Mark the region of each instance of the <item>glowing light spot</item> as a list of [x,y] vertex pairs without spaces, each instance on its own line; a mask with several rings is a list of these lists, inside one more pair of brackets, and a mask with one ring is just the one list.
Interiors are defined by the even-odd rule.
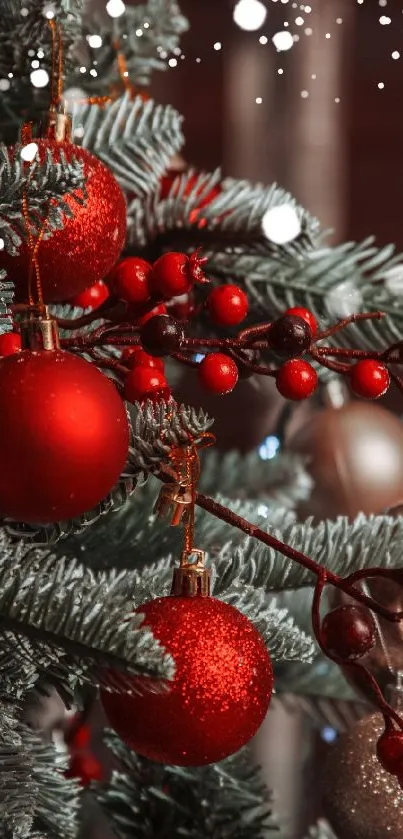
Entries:
[[304,19],[300,16],[298,16],[295,20],[295,24],[298,26],[302,26],[304,23]]
[[258,452],[260,459],[265,460],[269,460],[274,458],[278,452],[280,448],[280,442],[279,438],[273,435],[267,436],[259,447]]
[[10,86],[10,81],[7,79],[0,79],[0,91],[4,91],[2,92],[9,90]]
[[393,59],[396,60],[400,58],[400,52],[396,50],[391,53]]
[[79,69],[80,73],[85,74],[86,72],[86,68],[85,66],[81,66]]
[[90,70],[90,75],[94,77],[97,77],[97,73],[96,68],[95,70],[94,68]]
[[326,33],[325,36],[326,39],[330,39],[331,38],[331,34],[330,33]]
[[273,35],[272,41],[278,52],[286,51],[292,48],[294,42],[291,33],[286,31],[280,31]]
[[337,731],[333,728],[329,726],[325,726],[321,731],[321,736],[323,740],[327,743],[331,743],[335,741],[336,740],[338,736]]
[[172,68],[176,67],[178,63],[176,58],[172,58],[168,60],[168,65]]
[[3,239],[1,237],[0,240],[0,250],[3,250],[5,247],[5,243]]
[[262,104],[263,100],[262,97],[257,97],[255,100],[256,104]]
[[222,46],[223,45],[219,42],[215,42],[213,46],[213,49],[217,51],[221,50]]
[[284,72],[285,71],[281,68],[279,68],[278,71],[277,71],[279,75],[282,75]]
[[312,35],[313,31],[314,30],[310,27],[307,27],[304,31],[307,36],[308,36]]
[[302,90],[300,96],[301,94],[301,98],[305,99],[309,97],[309,92],[306,90]]
[[37,57],[40,59],[44,58],[44,51],[41,49],[40,48],[37,52]]
[[25,7],[23,7],[20,12],[21,16],[25,17],[28,16],[29,12],[29,10]]
[[34,70],[35,69],[39,68],[40,64],[40,62],[36,59],[31,62],[31,65]]
[[143,30],[139,28],[138,28],[135,33],[137,37],[142,37],[143,35]]
[[23,147],[21,150],[20,155],[23,160],[27,162],[32,162],[36,156],[38,150],[38,146],[35,142],[31,142]]
[[265,45],[268,43],[268,39],[267,36],[263,35],[261,37],[260,35],[259,42],[260,44]]
[[106,4],[106,10],[108,15],[113,18],[117,18],[123,15],[126,11],[126,7],[122,0],[109,0]]
[[46,70],[42,69],[36,69],[31,72],[30,77],[31,82],[33,86],[38,88],[42,88],[47,86],[49,82],[49,76]]
[[47,4],[43,7],[42,14],[49,20],[50,20],[54,18],[56,14],[56,9],[54,5],[52,4]]
[[294,207],[290,205],[284,204],[267,210],[262,219],[262,228],[265,235],[269,240],[276,244],[285,244],[297,238],[301,231],[301,223],[297,213]]
[[87,41],[89,45],[92,49],[97,49],[101,47],[103,42],[101,36],[99,35],[93,34],[95,35],[91,35],[87,36]]
[[388,25],[391,23],[391,19],[389,16],[383,15],[379,18],[379,23],[382,25]]
[[248,31],[256,31],[262,26],[266,19],[267,13],[266,8],[260,0],[238,0],[234,8],[233,15],[234,22],[242,29]]
[[378,89],[384,89],[385,85],[383,82],[379,82],[377,86],[378,86]]

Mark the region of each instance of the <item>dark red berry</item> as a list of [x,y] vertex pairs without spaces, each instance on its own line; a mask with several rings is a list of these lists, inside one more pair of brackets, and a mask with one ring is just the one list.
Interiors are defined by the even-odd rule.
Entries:
[[403,731],[396,729],[390,721],[383,733],[378,740],[377,745],[377,756],[379,761],[385,770],[390,773],[402,776],[403,770]]
[[138,257],[127,257],[118,264],[113,270],[110,276],[111,285],[116,295],[127,302],[140,304],[147,302],[150,298],[149,278],[152,268],[151,264],[145,260]]
[[103,778],[103,770],[102,765],[92,754],[80,754],[73,757],[69,768],[66,773],[66,777],[71,778],[76,778],[80,780],[82,786],[87,786],[93,781],[101,781]]
[[236,285],[222,285],[212,290],[207,299],[207,305],[211,318],[216,325],[229,327],[234,326],[242,322],[246,316],[248,311],[248,299],[244,291]]
[[318,379],[316,372],[312,366],[308,362],[298,359],[292,359],[281,365],[276,375],[276,385],[277,389],[284,398],[296,401],[302,400],[311,396],[317,387]]
[[150,355],[145,352],[142,347],[137,345],[138,346],[125,348],[122,352],[122,359],[130,368],[137,365],[155,368],[163,372],[164,370],[164,363],[162,359]]
[[154,317],[158,315],[162,315],[167,314],[167,309],[165,304],[159,304],[151,310],[143,315],[139,316],[135,308],[132,311],[133,319],[136,324],[137,325],[141,326],[149,320]]
[[306,321],[310,328],[312,337],[316,336],[317,328],[317,323],[316,319],[311,311],[306,308],[295,306],[297,307],[292,307],[286,310],[285,315],[292,315],[301,318]]
[[124,385],[124,397],[130,402],[141,401],[153,395],[166,395],[168,389],[168,385],[164,373],[154,368],[139,366],[134,366],[127,376]]
[[389,387],[390,383],[390,378],[389,373],[384,364],[375,360],[369,359],[359,361],[350,368],[350,381],[353,392],[358,396],[369,399],[376,399],[385,394]]
[[200,380],[204,387],[214,393],[223,395],[231,392],[237,383],[238,379],[238,369],[236,363],[228,356],[222,353],[210,353],[200,362],[198,370]]
[[354,605],[345,605],[336,608],[327,614],[322,622],[321,635],[324,645],[329,652],[345,660],[353,660],[361,657],[372,649],[376,641],[376,628],[371,613],[363,607]]
[[155,296],[169,299],[187,293],[195,282],[205,282],[202,266],[206,260],[200,257],[196,252],[190,256],[182,253],[171,252],[163,255],[153,264],[149,279],[151,291]]
[[312,334],[307,321],[302,318],[291,315],[285,315],[273,322],[270,327],[267,336],[269,345],[279,356],[289,358],[301,355],[310,347],[312,340]]
[[8,332],[0,335],[0,357],[11,355],[21,351],[22,347],[21,337],[19,333],[13,332]]
[[73,298],[70,302],[71,305],[79,307],[83,309],[96,309],[109,298],[109,293],[108,288],[104,282],[99,281]]
[[142,346],[149,355],[160,357],[168,355],[178,350],[180,344],[184,337],[184,330],[180,323],[175,319],[168,315],[157,315],[149,320],[141,327],[140,334],[140,341]]

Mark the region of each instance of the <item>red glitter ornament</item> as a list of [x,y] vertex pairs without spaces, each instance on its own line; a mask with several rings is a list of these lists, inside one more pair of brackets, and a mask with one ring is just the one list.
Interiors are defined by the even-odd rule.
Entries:
[[101,699],[110,724],[124,741],[136,752],[155,761],[175,765],[199,766],[220,761],[241,748],[252,738],[262,723],[268,709],[273,687],[273,675],[271,661],[263,640],[251,622],[233,607],[212,597],[169,596],[156,599],[141,606],[138,611],[145,614],[145,622],[175,661],[176,673],[169,691],[158,693],[138,690],[147,686],[147,678],[133,677],[133,692],[129,695],[101,691]]
[[276,375],[276,386],[279,392],[284,398],[297,401],[305,399],[312,395],[317,386],[318,378],[315,370],[308,362],[298,359],[292,359],[281,365]]
[[93,309],[97,308],[108,299],[109,295],[108,289],[105,283],[101,281],[99,281],[75,297],[70,301],[71,305],[85,309],[89,308]]
[[0,356],[2,357],[12,355],[20,351],[22,346],[20,334],[15,332],[8,332],[0,335]]
[[114,385],[92,364],[68,352],[59,350],[24,351],[0,360],[0,514],[23,522],[44,523],[74,518],[90,510],[108,494],[120,476],[128,454],[129,433],[125,407]]
[[208,308],[211,318],[217,325],[230,327],[238,324],[242,322],[246,316],[248,311],[248,299],[244,291],[238,286],[229,284],[216,287],[209,295],[207,301]]
[[109,278],[113,290],[117,296],[130,303],[146,303],[150,298],[150,293],[148,280],[152,267],[147,261],[138,257],[128,257],[120,262],[113,270]]
[[173,252],[169,252],[162,255],[153,265],[149,280],[151,290],[156,296],[168,299],[187,293],[195,282],[206,282],[202,267],[207,259],[200,257],[196,251],[190,256],[183,253]]
[[388,389],[390,384],[390,379],[389,372],[383,363],[370,359],[365,359],[356,363],[351,367],[350,374],[350,381],[352,390],[357,395],[369,399],[377,399],[384,395]]
[[209,353],[199,364],[198,371],[200,382],[210,391],[214,393],[223,395],[231,392],[236,386],[238,379],[238,369],[236,364],[233,359],[223,353]]
[[168,385],[164,373],[159,370],[149,366],[136,365],[131,370],[126,377],[124,385],[124,392],[125,398],[130,402],[140,401],[152,395],[158,394],[162,396],[166,395],[168,389]]
[[[124,244],[126,233],[126,202],[122,191],[110,170],[97,158],[83,148],[67,142],[58,143],[47,139],[36,139],[39,159],[43,161],[49,149],[52,153],[53,159],[58,162],[61,151],[69,163],[74,158],[83,163],[87,194],[87,199],[82,207],[71,195],[64,195],[64,200],[72,210],[73,216],[66,219],[63,228],[42,239],[37,254],[44,301],[48,303],[69,300],[106,276],[118,258]],[[7,279],[15,284],[17,301],[28,301],[28,276],[31,256],[28,243],[24,241],[16,256],[10,256],[3,250],[0,254],[0,267],[7,270]]]

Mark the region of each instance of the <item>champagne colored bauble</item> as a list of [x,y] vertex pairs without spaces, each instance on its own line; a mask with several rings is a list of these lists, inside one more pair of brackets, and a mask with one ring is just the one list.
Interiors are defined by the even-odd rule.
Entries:
[[[52,152],[52,160],[59,161],[61,152],[69,163],[74,158],[83,163],[87,195],[84,205],[78,204],[71,195],[65,195],[63,200],[70,208],[73,216],[66,218],[62,229],[53,231],[49,238],[44,237],[39,246],[37,255],[44,300],[47,303],[69,300],[105,277],[117,260],[124,245],[126,234],[126,202],[122,191],[111,171],[97,158],[86,150],[70,143],[45,140],[37,140],[39,159],[44,160],[48,150]],[[0,255],[0,268],[6,269],[8,280],[15,284],[17,301],[28,301],[28,276],[31,255],[25,240],[14,257],[2,251]]]
[[262,638],[250,621],[235,608],[213,597],[193,597],[171,596],[156,599],[141,606],[138,611],[145,614],[145,622],[162,645],[173,657],[176,669],[174,679],[168,691],[158,693],[146,691],[147,678],[133,677],[131,694],[101,692],[102,703],[110,724],[128,746],[141,755],[155,761],[173,765],[198,766],[217,762],[237,751],[253,737],[266,715],[273,687],[273,675],[271,661]]
[[45,523],[74,518],[90,510],[108,494],[120,476],[128,455],[129,433],[125,407],[115,387],[95,366],[72,354],[61,350],[25,351],[0,359],[0,516],[30,523]]
[[339,409],[328,408],[315,414],[306,426],[290,439],[289,445],[292,450],[307,457],[307,468],[314,481],[314,487],[310,498],[301,514],[309,514],[322,518],[333,518],[343,514],[353,519],[358,513],[373,514],[379,513],[403,500],[403,423],[395,416],[378,405],[354,401]]
[[383,769],[376,757],[376,743],[384,729],[383,716],[378,713],[368,716],[360,721],[350,730],[342,735],[330,751],[323,775],[323,805],[325,814],[336,834],[341,839],[403,839],[403,793],[396,778]]

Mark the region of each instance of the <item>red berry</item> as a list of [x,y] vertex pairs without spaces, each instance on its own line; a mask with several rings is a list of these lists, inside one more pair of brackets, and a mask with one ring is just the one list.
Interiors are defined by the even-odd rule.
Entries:
[[402,778],[403,764],[403,731],[394,728],[392,723],[390,722],[383,733],[380,737],[377,743],[377,756],[379,761],[385,770],[392,774],[397,774]]
[[22,346],[20,334],[15,332],[8,332],[0,335],[0,357],[11,355],[21,351]]
[[324,644],[330,653],[346,660],[353,660],[361,657],[372,649],[376,641],[376,628],[371,613],[361,606],[349,605],[338,607],[327,614],[322,622],[321,635]]
[[122,354],[122,360],[126,362],[130,368],[131,368],[137,365],[155,368],[163,372],[164,370],[164,361],[160,358],[154,357],[146,353],[141,346],[136,346],[134,347],[128,347],[123,349]]
[[152,267],[150,263],[138,257],[127,257],[116,266],[110,276],[112,287],[117,296],[129,303],[145,303],[150,299],[149,278]]
[[152,395],[160,394],[165,396],[169,388],[164,374],[159,370],[154,368],[142,366],[134,366],[127,376],[124,385],[124,398],[133,403],[147,398]]
[[197,252],[191,255],[190,257],[183,253],[171,252],[162,255],[153,265],[149,279],[151,290],[154,295],[168,299],[187,293],[195,282],[204,282],[205,280],[202,268],[203,264],[206,260],[198,256]]
[[387,368],[381,363],[375,360],[369,359],[362,360],[353,365],[350,370],[350,376],[351,388],[356,395],[369,399],[377,399],[386,393],[390,384],[390,377]]
[[99,281],[85,290],[70,301],[71,305],[85,309],[89,308],[93,309],[97,308],[108,299],[109,295],[108,289],[105,283],[101,281]]
[[292,315],[301,318],[306,321],[310,328],[312,337],[316,335],[317,329],[317,323],[316,319],[310,310],[307,309],[307,308],[295,306],[297,307],[292,307],[286,310],[285,315]]
[[89,755],[76,755],[72,760],[69,768],[66,773],[66,777],[73,778],[78,778],[83,786],[87,786],[93,781],[101,781],[103,778],[103,769],[101,764],[93,755],[87,754]]
[[167,314],[167,309],[165,304],[159,304],[150,311],[143,315],[135,318],[136,324],[141,325],[145,324],[149,320],[157,315]]
[[291,359],[283,364],[276,373],[276,386],[279,392],[284,398],[297,401],[302,400],[311,396],[317,387],[318,379],[316,372],[312,366],[306,361],[298,359]]
[[242,289],[235,285],[222,285],[214,289],[208,296],[207,303],[210,315],[214,323],[221,326],[233,326],[242,322],[246,316],[248,311],[248,298]]
[[236,363],[228,356],[222,353],[212,353],[205,356],[205,358],[200,362],[198,370],[200,381],[207,389],[217,394],[226,394],[231,392],[237,383],[238,379],[238,369]]

